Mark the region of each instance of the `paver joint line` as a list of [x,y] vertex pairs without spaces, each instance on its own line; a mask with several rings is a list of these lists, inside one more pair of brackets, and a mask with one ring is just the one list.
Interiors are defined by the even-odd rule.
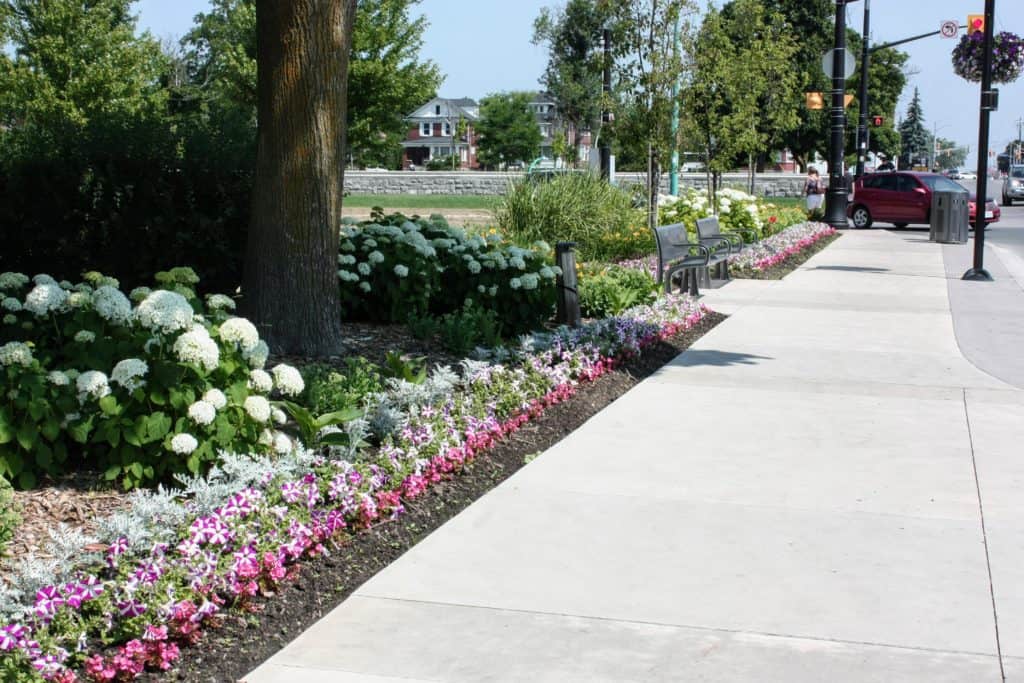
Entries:
[[891,644],[882,642],[865,641],[804,635],[697,625],[617,618],[549,611],[541,611],[450,602],[442,602],[376,595],[360,592],[355,595],[361,598],[401,603],[430,605],[530,615],[547,616],[598,621],[602,622],[692,630],[741,635],[752,635],[773,638],[780,638],[847,645],[874,647],[894,650],[968,656],[993,657],[990,653],[967,650],[933,648]]
[[978,475],[976,458],[970,420],[970,415],[967,400],[966,389],[963,391],[963,402],[968,435],[970,443],[972,464],[978,500],[979,515],[981,526],[990,594],[992,604],[993,620],[996,643],[996,649],[999,661],[1001,680],[1006,681],[999,630],[998,618],[987,535],[986,531],[983,504]]

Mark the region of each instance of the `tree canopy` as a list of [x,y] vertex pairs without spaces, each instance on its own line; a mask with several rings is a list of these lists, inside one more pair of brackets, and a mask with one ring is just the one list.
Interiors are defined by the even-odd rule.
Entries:
[[[887,158],[896,158],[900,149],[900,136],[895,126],[897,104],[906,84],[905,68],[910,55],[895,48],[885,48],[871,52],[869,60],[869,73],[868,90],[869,116],[883,116],[883,126],[869,128],[869,150],[883,155]],[[847,92],[855,97],[847,109],[851,122],[856,121],[860,106],[859,96],[861,77],[859,58],[863,42],[860,34],[851,30],[847,30],[847,49],[858,56],[858,66],[853,76],[847,82]],[[856,124],[847,125],[847,139],[846,148],[856,159]]]
[[480,117],[476,125],[478,143],[478,158],[481,164],[490,167],[499,167],[505,164],[532,160],[538,153],[542,139],[539,127],[530,108],[531,94],[524,92],[493,93],[480,101]]

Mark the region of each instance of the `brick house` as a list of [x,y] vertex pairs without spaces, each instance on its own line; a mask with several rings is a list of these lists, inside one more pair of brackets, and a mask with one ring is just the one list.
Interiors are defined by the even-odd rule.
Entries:
[[[470,98],[454,99],[435,97],[405,117],[411,128],[402,144],[402,169],[423,168],[429,160],[454,154],[458,157],[460,169],[474,169],[479,167],[476,157],[476,144],[474,126],[479,117],[479,105]],[[459,122],[463,121],[464,133],[459,135]]]

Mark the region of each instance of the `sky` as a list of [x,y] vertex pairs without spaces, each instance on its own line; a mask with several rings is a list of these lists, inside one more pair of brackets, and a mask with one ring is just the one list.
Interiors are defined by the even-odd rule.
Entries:
[[[436,62],[446,77],[439,94],[450,98],[467,97],[478,99],[491,92],[536,89],[547,60],[544,49],[531,43],[533,21],[543,7],[563,5],[565,0],[422,0],[413,10],[429,18],[421,56]],[[957,40],[933,36],[897,47],[911,55],[908,64],[912,71],[897,110],[898,117],[904,115],[915,87],[919,89],[926,128],[969,149],[967,166],[975,168],[979,121],[979,85],[965,81],[952,72],[950,54]],[[870,0],[871,43],[880,44],[938,30],[944,20],[956,20],[964,24],[968,13],[982,13],[985,0]],[[159,37],[180,37],[190,29],[194,15],[209,8],[209,0],[141,0],[135,5],[140,27]],[[991,114],[990,150],[1001,152],[1017,133],[1017,121],[1024,116],[1024,78],[1015,83],[1000,85],[999,110]],[[996,0],[995,31],[1007,30],[1024,35],[1024,0]],[[856,0],[847,6],[847,24],[858,32],[862,31],[864,0]]]

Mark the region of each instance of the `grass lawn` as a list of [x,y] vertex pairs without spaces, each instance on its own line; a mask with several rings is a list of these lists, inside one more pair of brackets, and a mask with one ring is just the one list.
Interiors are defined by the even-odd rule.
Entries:
[[501,197],[484,195],[379,195],[353,194],[345,197],[344,206],[354,208],[370,208],[376,206],[380,206],[386,209],[401,209],[406,208],[429,209],[479,209],[484,210],[491,209]]

